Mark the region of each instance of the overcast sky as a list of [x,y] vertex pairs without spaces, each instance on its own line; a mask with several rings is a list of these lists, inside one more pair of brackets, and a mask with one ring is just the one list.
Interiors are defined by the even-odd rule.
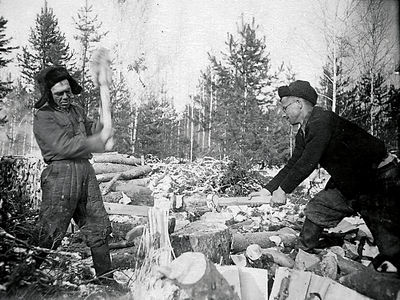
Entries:
[[[146,63],[151,71],[167,81],[169,93],[175,97],[178,108],[187,100],[187,93],[193,91],[200,73],[207,63],[207,52],[218,54],[226,49],[224,45],[228,32],[235,33],[242,14],[247,22],[253,17],[260,26],[260,34],[266,36],[267,46],[274,69],[283,62],[292,65],[298,79],[308,80],[315,86],[321,73],[325,49],[324,37],[319,28],[320,1],[314,0],[225,0],[170,0],[158,1],[142,0],[89,0],[109,34],[103,45],[113,48],[118,40],[121,57],[129,64],[142,52],[146,52]],[[0,12],[8,21],[6,35],[13,37],[12,45],[26,45],[30,29],[34,25],[35,19],[45,0],[0,0]],[[84,4],[85,0],[48,0],[48,6],[52,8],[59,21],[60,30],[65,33],[72,47],[76,47],[73,37],[76,32],[72,18],[76,16],[78,9]],[[388,0],[389,6],[398,17],[398,1]],[[141,9],[146,22],[138,24],[135,20],[140,20],[138,13]],[[147,4],[138,6],[139,2]],[[398,26],[398,18],[394,27]]]

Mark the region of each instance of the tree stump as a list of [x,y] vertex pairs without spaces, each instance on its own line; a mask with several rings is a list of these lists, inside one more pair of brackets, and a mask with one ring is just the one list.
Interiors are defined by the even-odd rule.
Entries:
[[230,248],[232,237],[227,226],[223,224],[198,221],[189,224],[171,235],[171,244],[176,256],[178,256],[185,252],[191,251],[192,252],[200,252],[213,262],[218,263],[224,262],[226,265],[229,261]]
[[179,299],[186,299],[201,300],[206,299],[235,300],[239,300],[239,297],[234,289],[218,271],[212,262],[206,258],[204,254],[197,252],[186,252],[170,263],[169,265],[160,267],[159,272],[171,280],[182,290]]

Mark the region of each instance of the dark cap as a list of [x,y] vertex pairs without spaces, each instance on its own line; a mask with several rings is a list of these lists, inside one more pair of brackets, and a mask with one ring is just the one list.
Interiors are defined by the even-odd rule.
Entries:
[[278,94],[281,99],[284,97],[289,96],[293,96],[298,97],[304,99],[308,101],[314,105],[316,104],[318,95],[317,94],[315,90],[310,84],[308,81],[296,80],[288,86],[282,86],[278,88]]
[[36,80],[39,86],[41,93],[41,98],[36,102],[34,107],[38,109],[44,105],[48,101],[51,94],[51,88],[57,83],[66,79],[69,83],[71,88],[71,92],[74,94],[78,94],[82,91],[82,87],[79,85],[75,79],[74,80],[65,68],[60,66],[50,66],[40,71],[36,77]]

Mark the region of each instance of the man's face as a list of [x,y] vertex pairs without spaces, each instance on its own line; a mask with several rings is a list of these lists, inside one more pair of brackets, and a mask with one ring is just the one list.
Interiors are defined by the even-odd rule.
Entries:
[[67,79],[65,79],[55,84],[51,89],[52,94],[54,101],[56,105],[63,109],[68,109],[70,105],[72,100],[71,98],[72,94],[71,89],[69,83]]
[[283,97],[281,101],[282,109],[284,113],[284,117],[287,118],[291,125],[295,125],[300,123],[301,121],[301,110],[303,105],[302,104],[301,99],[291,96],[286,96],[288,97]]

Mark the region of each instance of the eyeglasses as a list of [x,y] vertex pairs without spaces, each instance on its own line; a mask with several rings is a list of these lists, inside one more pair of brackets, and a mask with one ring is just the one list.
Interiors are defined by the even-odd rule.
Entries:
[[65,93],[68,97],[71,96],[71,91],[59,91],[61,92],[56,92],[53,94],[57,97],[61,97],[64,96]]
[[297,102],[293,102],[285,106],[282,106],[282,109],[285,114],[287,112],[285,111],[289,108],[288,107],[295,103]]

